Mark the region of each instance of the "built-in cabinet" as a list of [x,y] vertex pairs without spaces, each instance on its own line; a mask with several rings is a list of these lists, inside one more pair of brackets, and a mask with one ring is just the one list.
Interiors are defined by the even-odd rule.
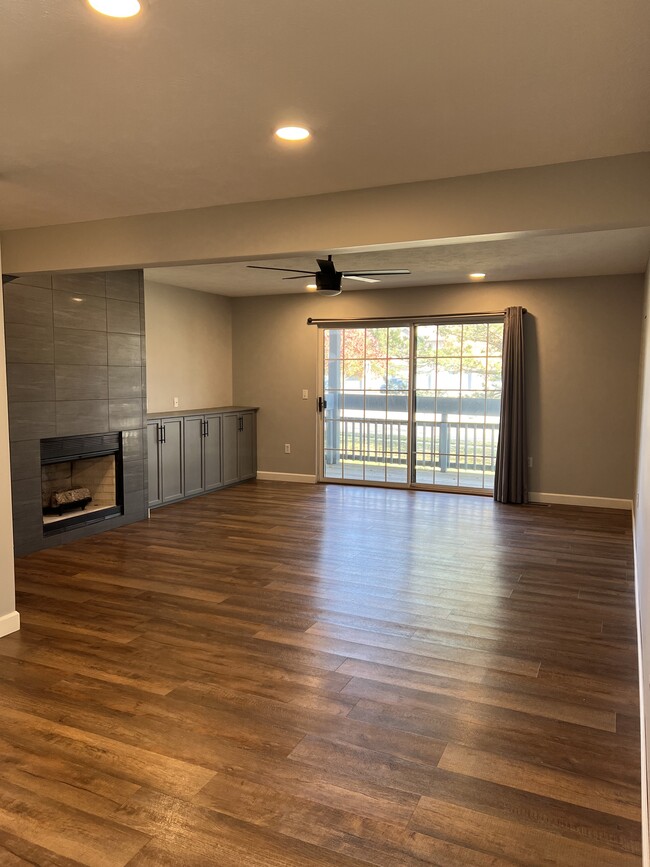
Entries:
[[223,466],[224,484],[230,484],[237,481],[241,481],[255,476],[256,472],[255,425],[255,412],[243,412],[241,413],[226,413],[223,417]]
[[189,498],[256,476],[256,435],[255,410],[250,407],[225,411],[197,411],[177,416],[148,417],[149,508],[177,500]]
[[182,498],[184,494],[184,483],[182,467],[183,418],[177,417],[148,421],[147,427],[148,441],[148,460],[149,506],[161,505]]
[[222,469],[222,414],[207,414],[184,417],[184,496],[189,497],[221,487],[224,483]]

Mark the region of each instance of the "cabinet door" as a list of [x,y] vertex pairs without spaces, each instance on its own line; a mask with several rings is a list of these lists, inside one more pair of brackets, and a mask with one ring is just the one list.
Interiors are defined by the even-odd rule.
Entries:
[[239,415],[235,413],[223,414],[223,427],[222,431],[223,443],[223,483],[227,485],[239,480],[238,452],[239,426]]
[[148,421],[147,426],[148,470],[148,505],[151,507],[158,505],[162,502],[161,479],[160,428],[160,421]]
[[245,412],[240,414],[238,454],[238,471],[240,479],[250,478],[256,475],[255,444],[255,414],[252,412]]
[[183,470],[184,478],[184,496],[189,497],[199,494],[204,490],[203,479],[203,429],[204,421],[203,416],[186,416],[183,420],[183,446],[184,466]]
[[183,474],[182,470],[183,460],[182,445],[183,441],[182,418],[166,418],[162,420],[163,442],[161,447],[162,481],[162,503],[183,498]]
[[223,485],[222,475],[221,432],[222,417],[218,415],[206,415],[205,420],[205,435],[203,439],[204,473],[204,487],[205,491],[215,489]]

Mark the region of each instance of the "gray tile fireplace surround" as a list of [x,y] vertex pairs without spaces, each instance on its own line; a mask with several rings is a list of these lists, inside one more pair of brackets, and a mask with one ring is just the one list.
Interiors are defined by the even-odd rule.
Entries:
[[[146,518],[146,399],[143,280],[142,270],[116,272],[80,274],[44,274],[25,276],[4,285],[4,298],[15,552],[18,556]],[[96,524],[71,529],[60,535],[44,538],[42,523],[40,441],[51,437],[122,432],[124,487],[124,514]]]

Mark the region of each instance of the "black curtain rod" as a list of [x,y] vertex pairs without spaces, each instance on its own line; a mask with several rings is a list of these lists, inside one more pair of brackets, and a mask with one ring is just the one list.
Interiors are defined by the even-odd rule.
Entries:
[[[497,316],[501,316],[505,314],[504,310],[496,311],[466,314],[434,314],[415,316],[370,317],[366,317],[354,319],[319,319],[310,317],[306,320],[308,325],[316,324],[335,323],[355,323],[390,322],[407,321],[409,322],[428,319],[466,319]],[[522,308],[524,314],[528,312],[526,308]]]

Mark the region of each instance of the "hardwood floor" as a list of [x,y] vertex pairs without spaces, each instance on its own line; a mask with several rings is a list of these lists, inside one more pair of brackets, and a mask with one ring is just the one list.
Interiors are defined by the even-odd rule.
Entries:
[[17,589],[23,629],[0,641],[0,774],[0,864],[258,867],[305,867],[309,865],[422,865],[615,867],[640,864],[639,727],[630,515],[625,513],[543,506],[507,507],[485,498],[380,489],[253,482],[153,512],[151,520],[17,561]]

